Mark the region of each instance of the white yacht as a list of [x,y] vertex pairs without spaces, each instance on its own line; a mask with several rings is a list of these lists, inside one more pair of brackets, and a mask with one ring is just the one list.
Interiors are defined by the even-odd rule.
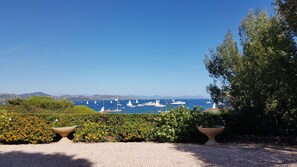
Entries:
[[157,103],[153,102],[150,101],[143,104],[145,106],[155,106],[156,104]]
[[183,105],[187,103],[182,101],[177,101],[171,100],[174,101],[170,104],[177,105]]
[[138,107],[143,107],[145,105],[143,104],[137,104]]

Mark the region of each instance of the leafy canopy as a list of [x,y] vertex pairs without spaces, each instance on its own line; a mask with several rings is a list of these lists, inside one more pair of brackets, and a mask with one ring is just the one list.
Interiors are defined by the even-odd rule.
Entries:
[[260,113],[260,115],[269,117],[271,122],[276,122],[275,126],[282,124],[292,130],[296,126],[297,104],[297,91],[296,87],[297,83],[297,54],[296,43],[294,40],[294,34],[284,21],[282,15],[277,14],[273,17],[269,17],[266,11],[251,11],[245,19],[243,19],[239,28],[240,44],[240,49],[237,45],[233,37],[232,33],[228,31],[222,44],[211,50],[209,55],[204,60],[206,67],[214,81],[206,88],[215,102],[222,102],[229,108],[233,108],[238,111],[254,111]]

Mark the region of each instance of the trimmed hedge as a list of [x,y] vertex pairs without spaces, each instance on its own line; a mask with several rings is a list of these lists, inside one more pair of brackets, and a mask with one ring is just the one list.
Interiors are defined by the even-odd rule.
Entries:
[[46,121],[35,116],[29,116],[31,115],[24,116],[18,115],[14,113],[8,113],[5,111],[1,111],[0,124],[0,143],[9,144],[25,144],[29,143],[33,144],[42,143],[47,143],[52,142],[55,135],[52,131],[50,125],[46,123]]
[[9,113],[3,110],[0,114],[2,115],[0,122],[0,143],[11,144],[34,143],[47,143],[56,140],[56,134],[53,133],[51,127],[57,127],[77,125],[74,135],[74,142],[91,142],[114,141],[124,142],[133,141],[146,141],[153,140],[152,133],[155,125],[154,120],[159,115],[147,114],[49,114],[21,114]]
[[225,130],[217,137],[218,141],[224,141],[229,140],[233,141],[238,139],[251,141],[274,142],[274,141],[285,142],[292,144],[296,144],[296,134],[289,134],[285,132],[279,133],[281,129],[273,129],[275,125],[269,126],[269,119],[265,118],[253,113],[230,113],[212,114],[203,112],[199,108],[192,111],[184,107],[179,107],[168,112],[159,114],[101,114],[97,113],[93,114],[42,114],[38,113],[34,114],[15,113],[0,109],[0,143],[6,144],[41,143],[47,143],[55,141],[57,137],[52,131],[51,127],[71,126],[78,125],[73,136],[75,142],[99,142],[112,141],[119,142],[142,141],[173,142],[189,142],[202,143],[206,141],[207,137],[198,131],[195,125],[202,126],[211,126],[216,124],[225,125]]

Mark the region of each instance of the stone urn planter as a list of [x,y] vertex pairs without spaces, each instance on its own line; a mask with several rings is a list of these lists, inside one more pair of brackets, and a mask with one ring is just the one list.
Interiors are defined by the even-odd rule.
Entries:
[[59,134],[62,138],[59,142],[73,142],[67,138],[68,135],[75,130],[76,126],[75,124],[75,126],[65,127],[52,127],[52,129],[55,133]]
[[224,128],[224,126],[218,126],[210,128],[201,127],[197,126],[198,130],[202,133],[206,135],[208,137],[208,141],[204,144],[207,145],[214,145],[219,144],[215,141],[215,137],[220,133],[223,132]]

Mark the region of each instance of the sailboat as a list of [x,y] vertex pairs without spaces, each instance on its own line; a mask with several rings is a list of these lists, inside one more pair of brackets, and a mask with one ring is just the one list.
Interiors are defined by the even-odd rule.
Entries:
[[212,108],[214,109],[218,108],[216,106],[216,103],[214,103]]
[[104,112],[105,110],[104,105],[100,110],[100,112]]
[[132,104],[130,100],[129,100],[127,104],[125,104],[129,107],[136,107],[136,106]]
[[104,99],[103,101],[103,106],[101,108],[100,112],[104,112],[105,110],[104,103]]
[[97,101],[94,101],[94,104],[97,104]]
[[168,103],[166,99],[165,101],[165,106],[166,104],[165,109],[166,110],[162,112],[170,112],[170,108],[168,111]]
[[164,107],[166,106],[162,104],[161,105],[159,100],[156,100],[155,107]]
[[123,111],[119,108],[120,104],[118,99],[116,100],[117,104],[117,108],[113,110],[110,111],[112,112],[118,112]]
[[117,97],[115,100],[116,101],[118,106],[122,106],[122,105]]
[[143,107],[144,105],[143,104],[139,104],[138,98],[137,100],[136,98],[135,102],[137,105],[137,107]]
[[87,100],[86,102],[87,106],[89,103]]

